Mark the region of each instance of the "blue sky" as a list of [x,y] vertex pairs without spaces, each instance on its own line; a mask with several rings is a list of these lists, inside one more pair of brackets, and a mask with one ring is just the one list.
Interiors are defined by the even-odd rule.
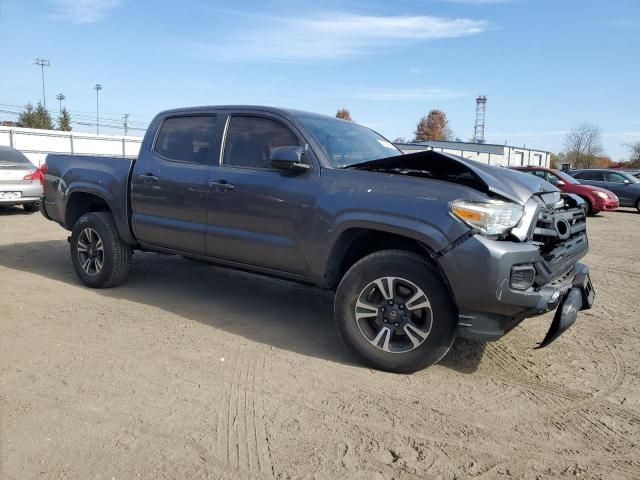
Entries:
[[[242,103],[276,105],[332,114],[340,107],[348,108],[357,122],[370,126],[389,138],[410,137],[420,116],[437,107],[447,112],[454,134],[466,140],[473,134],[475,96],[487,95],[487,140],[561,151],[565,132],[585,120],[601,126],[605,149],[615,160],[628,157],[622,143],[640,140],[640,0],[408,0],[382,1],[336,0],[296,0],[221,2],[198,0],[173,1],[109,0],[0,0],[0,111],[41,99],[40,71],[32,59],[48,58],[52,66],[46,70],[47,104],[57,110],[56,93],[63,92],[73,118],[90,124],[95,113],[95,82],[103,84],[100,99],[102,114],[115,124],[126,111],[139,128],[161,109],[192,105]],[[92,126],[75,125],[74,129],[92,131]],[[13,116],[0,112],[0,120]]]

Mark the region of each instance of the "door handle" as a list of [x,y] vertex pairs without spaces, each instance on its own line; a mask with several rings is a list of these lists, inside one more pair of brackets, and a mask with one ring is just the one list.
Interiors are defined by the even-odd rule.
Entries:
[[232,190],[236,187],[234,185],[230,183],[226,180],[220,180],[216,181],[209,182],[209,186],[213,189],[219,191],[223,191]]
[[142,174],[137,177],[144,183],[148,184],[153,183],[157,183],[158,181],[158,177],[150,173],[146,173],[148,174]]

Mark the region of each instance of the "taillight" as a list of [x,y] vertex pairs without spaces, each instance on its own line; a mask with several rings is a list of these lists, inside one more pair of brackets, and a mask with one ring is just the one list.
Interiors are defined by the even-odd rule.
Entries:
[[47,171],[47,166],[44,162],[40,167],[33,172],[23,177],[23,180],[32,181],[38,180],[40,184],[44,191],[45,176]]

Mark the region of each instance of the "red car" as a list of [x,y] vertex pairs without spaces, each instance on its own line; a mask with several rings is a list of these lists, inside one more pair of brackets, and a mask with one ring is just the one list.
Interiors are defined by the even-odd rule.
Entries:
[[562,171],[543,167],[528,166],[526,167],[511,167],[512,169],[528,173],[542,178],[555,186],[565,193],[571,193],[579,196],[587,202],[589,210],[589,214],[596,214],[602,211],[616,210],[619,206],[619,201],[617,196],[611,191],[598,187],[582,184],[576,179]]

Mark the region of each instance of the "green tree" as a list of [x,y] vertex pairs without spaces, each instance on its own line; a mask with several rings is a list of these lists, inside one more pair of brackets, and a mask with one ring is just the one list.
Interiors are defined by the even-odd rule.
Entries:
[[19,115],[17,123],[17,126],[27,128],[43,129],[52,130],[53,128],[53,122],[49,113],[45,107],[39,102],[35,108],[33,106],[30,102],[25,107],[25,109]]
[[18,119],[15,126],[26,128],[36,128],[32,126],[36,124],[35,115],[35,111],[32,104],[28,102],[23,111],[19,114]]
[[60,116],[58,120],[58,130],[63,131],[70,131],[72,130],[71,123],[71,117],[66,107],[63,107]]
[[345,108],[343,108],[338,110],[336,114],[336,118],[342,119],[348,121],[353,121],[351,116],[349,110]]

